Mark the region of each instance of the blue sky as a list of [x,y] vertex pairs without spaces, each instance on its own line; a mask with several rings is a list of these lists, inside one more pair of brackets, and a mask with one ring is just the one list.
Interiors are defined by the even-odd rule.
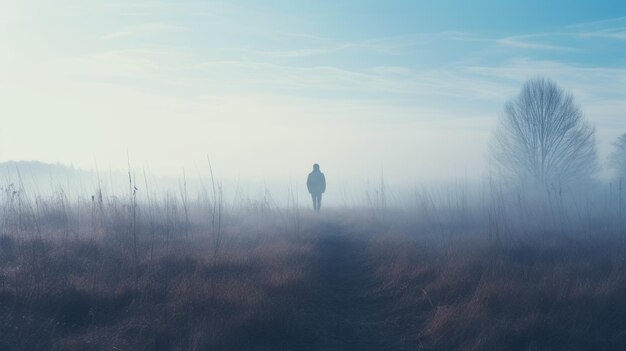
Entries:
[[182,167],[193,168],[210,153],[225,177],[296,177],[317,161],[345,180],[383,172],[404,182],[446,178],[460,174],[481,175],[484,170],[486,146],[504,102],[515,95],[525,80],[543,74],[574,94],[577,102],[597,130],[601,154],[604,158],[614,138],[626,130],[626,2],[538,1],[183,1],[93,0],[28,1],[4,0],[0,6],[0,115],[4,126],[0,133],[0,160],[27,159],[69,163],[89,169],[95,165],[124,169],[127,155],[163,174],[177,174]]

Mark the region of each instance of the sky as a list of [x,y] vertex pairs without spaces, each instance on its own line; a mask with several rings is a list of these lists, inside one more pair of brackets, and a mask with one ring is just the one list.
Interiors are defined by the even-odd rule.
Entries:
[[207,154],[217,174],[224,179],[281,181],[304,178],[316,161],[329,179],[338,182],[364,181],[382,176],[393,182],[422,182],[484,175],[488,142],[506,101],[516,96],[525,80],[541,75],[552,79],[573,95],[590,123],[596,127],[600,156],[604,161],[614,139],[626,130],[626,1],[387,1],[353,0],[338,1],[252,0],[211,1],[77,0],[0,0],[0,160],[34,160],[63,163],[86,169],[126,169],[129,160],[133,167],[146,168],[158,175],[173,176],[207,169]]

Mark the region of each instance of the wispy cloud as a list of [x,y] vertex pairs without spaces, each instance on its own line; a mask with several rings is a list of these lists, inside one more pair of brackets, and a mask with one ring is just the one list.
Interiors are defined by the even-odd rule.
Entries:
[[516,48],[526,49],[545,50],[573,50],[573,48],[568,47],[560,45],[539,42],[535,40],[542,37],[545,38],[550,38],[559,35],[558,33],[544,33],[540,34],[524,35],[513,36],[497,39],[496,42],[501,45]]
[[424,33],[396,36],[374,38],[362,40],[342,41],[313,35],[285,33],[277,33],[283,36],[297,41],[285,41],[281,49],[266,50],[249,47],[219,47],[210,49],[211,53],[226,60],[259,60],[275,58],[301,58],[319,56],[329,56],[348,52],[362,51],[365,63],[369,60],[368,52],[371,54],[397,56],[406,54],[410,51],[420,47],[448,42],[486,42],[490,40],[471,33],[457,32],[441,32],[437,33]]
[[349,44],[339,44],[323,47],[298,48],[278,50],[262,50],[247,48],[220,48],[214,49],[211,51],[219,54],[232,55],[243,58],[256,58],[260,57],[271,58],[293,58],[314,56],[325,55],[356,47],[356,46]]
[[188,28],[183,26],[166,23],[143,23],[145,24],[140,24],[123,27],[122,29],[102,35],[100,38],[102,40],[112,40],[116,39],[132,37],[136,37],[149,34],[156,34],[168,32],[178,32],[190,30]]
[[598,30],[598,29],[607,28],[623,27],[626,26],[626,16],[618,17],[606,19],[595,21],[591,21],[573,24],[571,25],[565,26],[565,29],[569,29],[575,31]]
[[271,63],[229,60],[230,61],[206,61],[193,67],[200,72],[196,76],[218,77],[219,72],[230,72],[228,81],[223,83],[227,86],[252,89],[259,91],[276,91],[288,94],[302,94],[312,96],[335,96],[342,99],[368,97],[372,100],[394,100],[415,103],[416,99],[426,102],[433,97],[469,100],[500,99],[508,89],[503,89],[502,84],[479,77],[461,68],[457,70],[418,70],[404,66],[380,66],[362,70],[352,70],[331,66],[313,66],[301,67],[275,64]]
[[536,75],[541,75],[552,76],[557,79],[576,80],[580,80],[582,84],[590,83],[590,79],[598,84],[597,89],[610,82],[615,82],[610,85],[616,93],[626,94],[626,68],[596,67],[577,64],[570,64],[557,61],[529,59],[515,59],[504,64],[488,66],[474,66],[469,68],[471,71],[500,78],[504,78],[518,81],[522,81]]
[[[620,17],[601,21],[589,22],[566,26],[556,31],[543,32],[526,34],[507,37],[496,40],[497,43],[506,46],[525,49],[548,50],[574,50],[577,48],[558,44],[565,38],[570,40],[593,39],[600,38],[618,40],[622,41],[626,39],[626,17]],[[579,42],[575,42],[571,44],[581,46],[584,44]]]
[[584,39],[593,38],[602,38],[618,40],[622,40],[622,41],[626,40],[626,28],[614,28],[612,29],[608,29],[595,31],[583,32],[575,33],[581,38],[586,38]]

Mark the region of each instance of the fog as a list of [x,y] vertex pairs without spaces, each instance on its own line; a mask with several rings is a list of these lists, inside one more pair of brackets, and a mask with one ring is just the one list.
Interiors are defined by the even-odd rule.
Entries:
[[[619,56],[620,45],[609,41],[601,50],[586,50],[595,44],[586,35],[601,36],[619,26],[623,19],[563,25],[541,34],[543,41],[533,42],[534,36],[516,28],[518,37],[472,32],[468,22],[450,23],[450,30],[438,30],[447,20],[441,9],[428,8],[443,24],[429,28],[421,20],[411,28],[397,27],[387,18],[369,30],[346,9],[328,8],[297,14],[306,19],[297,24],[290,9],[276,3],[258,16],[255,4],[217,2],[205,5],[192,1],[173,4],[134,2],[96,2],[88,5],[68,0],[50,4],[36,1],[2,2],[0,106],[0,161],[23,160],[71,165],[84,170],[127,173],[129,160],[134,171],[177,180],[185,170],[190,177],[206,176],[206,157],[210,157],[221,182],[248,184],[250,192],[263,192],[266,183],[278,191],[302,183],[313,163],[319,163],[333,186],[328,196],[343,202],[335,191],[384,180],[400,188],[465,179],[472,182],[483,181],[488,173],[487,145],[506,101],[515,95],[525,80],[535,76],[547,76],[572,92],[591,124],[596,127],[600,159],[603,163],[616,137],[626,128],[623,119],[625,70],[620,65],[605,61],[604,57]],[[589,57],[580,58],[559,47],[566,44],[573,50],[590,51]],[[332,12],[325,27],[315,23],[326,11]],[[572,38],[566,43],[558,43],[562,31]],[[465,21],[481,22],[475,13]],[[621,40],[607,35],[602,40]],[[459,25],[467,26],[460,31],[452,30]],[[499,26],[486,21],[483,26]]]
[[502,1],[244,0],[0,0],[0,350],[478,350],[626,350],[626,37],[626,2],[613,0],[599,2],[518,0]]
[[[350,4],[343,8],[328,4],[296,9],[279,2],[265,7],[245,2],[181,2],[176,4],[114,1],[87,4],[66,0],[51,5],[36,1],[3,2],[1,14],[0,153],[2,189],[14,189],[32,200],[60,197],[79,202],[101,196],[121,200],[132,194],[137,202],[147,204],[170,196],[181,201],[182,192],[215,205],[216,188],[230,208],[257,201],[278,208],[311,206],[305,180],[313,164],[319,164],[328,184],[323,201],[330,208],[398,209],[410,213],[432,207],[442,211],[466,211],[463,217],[491,218],[495,208],[503,218],[520,221],[527,206],[560,211],[557,218],[588,218],[621,207],[620,170],[607,157],[615,149],[613,143],[625,132],[626,68],[608,58],[623,55],[623,17],[608,18],[605,12],[578,19],[551,18],[552,26],[484,20],[485,13],[472,13],[462,19],[451,20],[444,7],[407,4],[421,20],[405,26],[393,20],[404,11],[401,5],[376,16],[375,7]],[[536,156],[534,131],[525,136],[525,146],[507,145],[519,136],[496,133],[511,103],[536,76],[551,80],[571,99],[590,139],[587,155],[569,155],[569,150],[534,163],[518,161]],[[494,165],[494,159],[518,160],[513,163]],[[544,123],[533,121],[529,131]]]

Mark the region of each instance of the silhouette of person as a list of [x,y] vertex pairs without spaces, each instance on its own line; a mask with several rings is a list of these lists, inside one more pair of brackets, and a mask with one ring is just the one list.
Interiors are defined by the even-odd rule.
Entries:
[[313,170],[308,176],[307,180],[307,184],[308,192],[311,194],[313,202],[313,207],[315,212],[320,212],[322,194],[326,191],[326,182],[324,174],[320,172],[320,168],[318,164],[313,164]]

